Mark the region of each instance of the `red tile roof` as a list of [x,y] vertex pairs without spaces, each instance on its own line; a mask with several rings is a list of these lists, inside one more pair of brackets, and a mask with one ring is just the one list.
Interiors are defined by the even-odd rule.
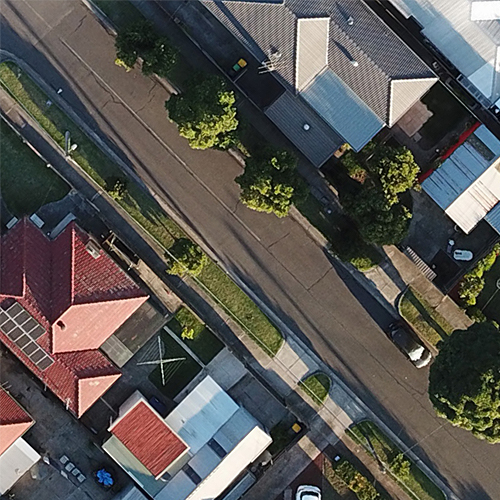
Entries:
[[101,250],[98,258],[94,258],[85,248],[90,237],[72,222],[55,240],[51,241],[27,219],[23,219],[2,237],[0,248],[0,306],[16,300],[47,330],[36,342],[51,355],[55,363],[42,372],[28,358],[0,329],[0,340],[50,388],[68,407],[78,417],[109,388],[120,375],[118,370],[97,348],[149,298],[132,279],[106,254]]
[[20,437],[29,429],[34,422],[30,415],[4,390],[0,387],[0,456]]
[[187,450],[187,446],[167,425],[164,420],[151,409],[144,401],[140,401],[109,429],[152,474],[156,478],[162,474],[168,466]]

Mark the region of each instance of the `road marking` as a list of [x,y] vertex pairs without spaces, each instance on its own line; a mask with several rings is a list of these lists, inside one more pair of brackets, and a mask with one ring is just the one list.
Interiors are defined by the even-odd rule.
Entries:
[[87,69],[95,78],[99,80],[109,93],[111,93],[157,141],[165,148],[172,158],[176,161],[197,180],[199,184],[203,186],[205,190],[209,192],[252,236],[259,242],[261,242],[260,237],[237,215],[230,208],[194,171],[168,144],[164,142],[162,138],[127,104],[125,100],[120,97],[107,83],[64,39],[60,38],[60,40],[70,51]]

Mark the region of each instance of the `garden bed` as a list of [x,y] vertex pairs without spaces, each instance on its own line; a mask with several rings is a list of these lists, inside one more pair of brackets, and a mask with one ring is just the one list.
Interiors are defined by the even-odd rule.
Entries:
[[45,164],[43,160],[32,151],[2,119],[0,125],[0,143],[1,153],[0,164],[1,192],[2,198],[10,212],[17,217],[34,214],[44,204],[59,200],[69,192],[70,186]]
[[400,314],[412,327],[415,331],[423,340],[432,345],[436,346],[438,342],[444,339],[452,333],[453,329],[451,325],[438,313],[429,304],[418,292],[410,287],[403,295],[400,300],[398,305]]
[[[413,462],[406,457],[401,457],[402,450],[393,442],[371,421],[363,421],[351,427],[349,434],[359,444],[364,447],[365,451],[371,455],[366,437],[368,438],[379,459],[392,473],[397,479],[399,483],[411,497],[417,500],[445,500],[445,496],[441,489]],[[408,462],[409,467],[401,466],[402,462]],[[395,461],[396,457],[400,459]]]
[[[177,313],[173,319],[168,323],[168,327],[195,353],[204,364],[207,364],[223,349],[224,345],[214,334],[214,333],[201,322],[187,308],[183,307]],[[183,338],[183,332],[187,330],[189,337],[192,330],[192,338]]]

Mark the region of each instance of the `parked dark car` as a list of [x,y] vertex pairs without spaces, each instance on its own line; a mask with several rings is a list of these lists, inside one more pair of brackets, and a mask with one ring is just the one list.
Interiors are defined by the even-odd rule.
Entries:
[[409,330],[405,325],[400,322],[395,322],[390,325],[388,335],[392,341],[408,358],[417,368],[421,368],[427,366],[432,359],[432,354],[421,342],[414,333]]

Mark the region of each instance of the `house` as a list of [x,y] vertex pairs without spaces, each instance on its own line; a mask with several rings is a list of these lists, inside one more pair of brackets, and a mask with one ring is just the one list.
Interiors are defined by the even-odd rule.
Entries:
[[435,75],[363,2],[355,0],[274,0],[249,1],[228,0],[202,0],[202,4],[281,83],[285,91],[265,109],[265,113],[312,163],[319,167],[344,143],[349,143],[355,151],[360,151],[384,126],[391,127],[438,81]]
[[134,281],[73,221],[52,241],[27,218],[23,218],[1,238],[0,295],[0,339],[64,404],[76,417],[80,417],[98,398],[102,396],[121,375],[120,371],[98,350],[101,344],[149,298]]
[[422,28],[422,34],[460,71],[459,82],[485,106],[489,107],[495,104],[500,108],[500,1],[467,0],[390,0],[406,18],[414,18]]
[[40,460],[40,456],[22,437],[34,423],[33,419],[16,401],[10,394],[0,387],[0,495],[4,495],[17,481],[26,472],[36,463]]
[[[134,480],[148,495],[156,500],[207,500],[216,498],[253,462],[265,451],[272,441],[257,420],[235,402],[211,377],[207,376],[180,403],[164,420],[137,390],[120,408],[119,416],[110,426],[111,437],[103,444],[103,448]],[[126,498],[136,498],[137,492],[127,492]]]
[[482,124],[445,160],[439,168],[422,183],[422,188],[467,235],[483,218],[500,234],[500,141]]

